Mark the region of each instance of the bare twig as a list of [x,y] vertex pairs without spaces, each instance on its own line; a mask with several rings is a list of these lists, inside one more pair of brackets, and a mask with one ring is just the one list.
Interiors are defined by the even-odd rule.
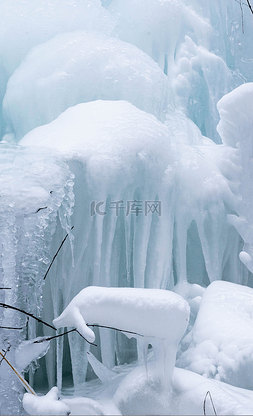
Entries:
[[37,209],[36,213],[37,213],[41,210],[47,209],[47,207],[42,207],[38,209]]
[[250,8],[251,13],[253,14],[253,9],[249,1],[250,0],[246,0],[249,8]]
[[2,307],[8,309],[8,308],[14,310],[15,310],[24,314],[30,317],[47,326],[54,330],[56,330],[57,329],[53,326],[47,323],[39,318],[38,318],[32,314],[25,311],[16,307],[3,303],[0,303],[0,307]]
[[97,344],[92,343],[85,338],[77,329],[74,330],[87,342],[91,345],[97,346]]
[[138,333],[126,330],[119,329],[114,327],[106,326],[95,324],[85,324],[89,327],[98,327],[116,330],[122,332],[128,333],[136,335],[143,337],[144,336]]
[[4,329],[15,330],[21,330],[25,327],[14,327],[0,326],[0,329]]
[[6,287],[8,288],[4,287],[0,287],[0,290],[11,290],[13,288]]
[[10,344],[6,350],[2,350],[2,351],[4,354],[0,362],[0,366],[2,362],[5,358],[8,352],[10,351],[11,346]]
[[215,408],[214,405],[210,391],[207,391],[203,404],[203,408],[204,414],[206,416],[206,400],[208,395],[209,395],[213,409],[215,415],[217,416],[217,413]]
[[[67,238],[69,234],[66,234],[66,235],[61,243],[61,244],[58,249],[51,262],[44,277],[44,281],[45,280],[52,266],[54,261],[62,247]],[[75,227],[73,226],[72,225],[71,230]]]
[[244,18],[242,4],[242,0],[239,0],[240,10],[241,8],[241,13],[242,27],[242,33],[244,33]]
[[97,344],[89,342],[86,338],[82,336],[76,328],[75,328],[73,329],[72,329],[61,334],[55,335],[56,336],[47,337],[43,337],[43,339],[34,341],[34,343],[41,343],[45,341],[49,341],[56,338],[60,337],[72,332],[76,332],[87,342],[91,345],[97,346]]
[[64,332],[64,333],[49,337],[43,337],[42,339],[34,341],[34,343],[41,343],[45,341],[49,341],[51,340],[62,336],[75,331],[75,328],[69,331]]

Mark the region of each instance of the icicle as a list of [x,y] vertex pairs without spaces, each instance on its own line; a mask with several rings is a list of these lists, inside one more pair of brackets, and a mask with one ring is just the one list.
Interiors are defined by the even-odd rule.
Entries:
[[89,362],[93,369],[93,370],[98,377],[102,382],[103,383],[107,383],[113,379],[116,375],[118,373],[116,373],[108,368],[108,367],[99,362],[96,358],[91,352],[87,352],[87,357]]

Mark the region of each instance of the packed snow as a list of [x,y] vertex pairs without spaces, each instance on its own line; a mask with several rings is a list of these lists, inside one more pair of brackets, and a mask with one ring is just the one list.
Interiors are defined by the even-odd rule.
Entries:
[[[252,53],[253,17],[251,1],[221,0],[97,0],[2,0],[0,7],[0,343],[0,396],[1,414],[95,414],[99,415],[126,414],[252,414],[252,369],[253,206],[252,174],[253,88]],[[25,396],[22,385],[24,373],[31,386]],[[64,335],[65,325],[71,332]]]

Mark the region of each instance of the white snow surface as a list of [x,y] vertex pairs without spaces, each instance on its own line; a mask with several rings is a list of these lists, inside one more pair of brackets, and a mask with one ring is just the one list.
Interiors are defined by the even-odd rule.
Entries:
[[92,342],[96,339],[93,331],[85,324],[95,324],[111,326],[123,330],[136,332],[137,334],[148,337],[154,337],[167,340],[170,343],[178,343],[187,328],[189,317],[189,307],[187,302],[180,296],[170,291],[155,289],[125,288],[108,288],[91,286],[82,290],[70,303],[58,318],[54,319],[53,323],[57,328],[69,326],[73,326],[88,340]]
[[62,33],[45,43],[34,48],[11,77],[8,82],[6,93],[3,102],[3,112],[6,132],[11,132],[15,134],[17,140],[35,127],[51,122],[66,109],[79,103],[100,99],[107,100],[127,100],[139,108],[154,115],[159,119],[164,120],[169,105],[173,105],[173,99],[168,78],[153,60],[147,55],[134,46],[100,33],[87,31],[75,31],[68,33]]
[[183,351],[177,362],[179,366],[190,370],[210,378],[214,378],[236,386],[251,389],[253,388],[252,377],[253,365],[252,367],[253,345],[253,289],[228,282],[220,281],[212,282],[205,291],[202,297],[199,310],[196,321],[191,331],[183,341],[182,349]]

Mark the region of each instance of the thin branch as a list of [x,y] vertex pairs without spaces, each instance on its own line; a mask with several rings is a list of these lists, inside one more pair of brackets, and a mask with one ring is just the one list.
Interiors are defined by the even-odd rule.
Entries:
[[47,209],[47,207],[42,207],[36,210],[38,211],[34,212],[37,213],[41,210]]
[[10,344],[6,350],[2,350],[3,352],[4,353],[0,362],[0,366],[2,362],[5,358],[8,352],[10,351],[11,346]]
[[2,287],[0,287],[0,290],[11,290],[13,288],[6,287],[8,288]]
[[72,332],[76,331],[75,327],[74,329],[64,332],[64,333],[49,337],[43,337],[42,339],[34,341],[34,343],[41,343],[45,341],[49,341],[56,338],[60,337]]
[[122,332],[128,333],[136,335],[143,337],[144,336],[138,333],[126,330],[119,329],[114,327],[106,326],[95,324],[85,324],[89,327],[98,327],[110,329],[116,330]]
[[250,0],[246,0],[249,8],[250,8],[251,13],[253,14],[253,9],[249,1]]
[[91,345],[97,346],[98,345],[89,341],[76,329],[74,330],[87,342]]
[[21,330],[25,328],[23,327],[14,327],[0,326],[0,329],[4,329],[17,330]]
[[76,332],[88,343],[91,345],[97,346],[97,344],[93,343],[92,343],[89,341],[82,335],[80,333],[75,327],[74,329],[64,332],[64,333],[49,337],[43,337],[43,339],[34,341],[34,343],[41,343],[45,341],[49,341],[55,338],[57,338],[63,336],[67,334],[75,331]]
[[242,5],[242,0],[239,0],[240,10],[241,8],[241,13],[242,27],[242,33],[244,33],[244,17]]
[[210,391],[206,391],[208,392],[206,393],[204,401],[203,406],[204,415],[206,416],[206,401],[208,394],[209,396],[212,404],[213,410],[215,415],[217,416],[217,413],[215,408],[214,405]]
[[[44,281],[45,280],[51,268],[54,261],[62,247],[67,238],[69,234],[66,234],[66,235],[61,243],[61,244],[58,249],[51,262],[44,277]],[[71,230],[75,227],[73,226],[72,225]]]
[[56,328],[40,319],[41,318],[38,318],[32,314],[25,311],[16,307],[3,303],[0,303],[0,307],[2,307],[8,309],[8,308],[14,310],[15,310],[24,314],[30,317],[47,326],[54,330],[56,330]]

